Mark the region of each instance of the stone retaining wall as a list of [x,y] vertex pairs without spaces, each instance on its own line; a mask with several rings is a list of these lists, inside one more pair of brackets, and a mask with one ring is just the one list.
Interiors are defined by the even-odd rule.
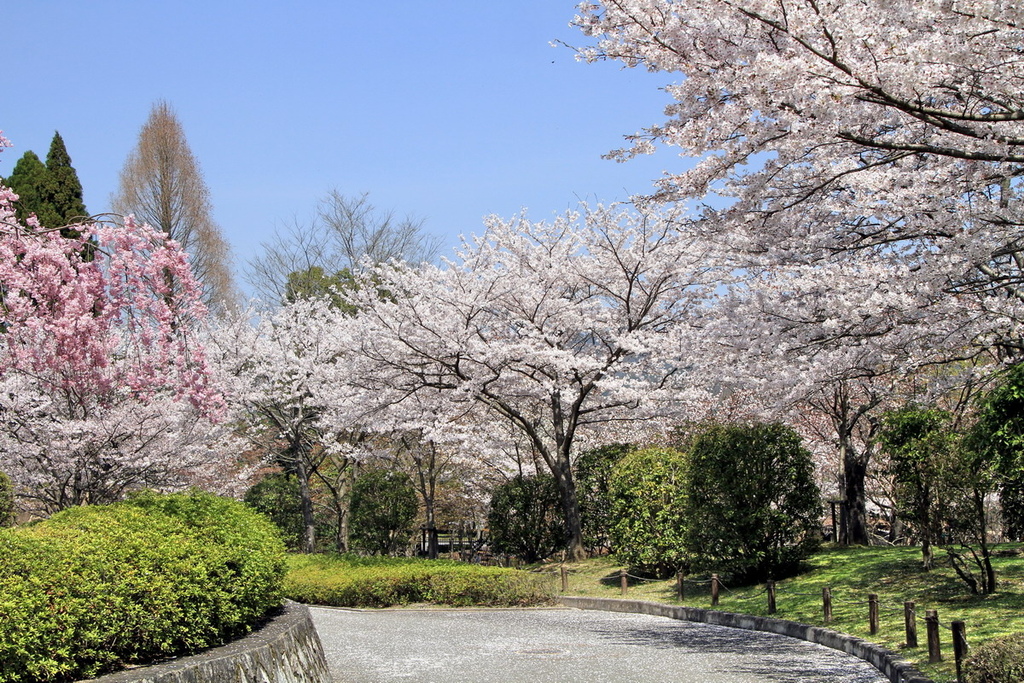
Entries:
[[160,664],[117,672],[92,680],[96,683],[329,683],[331,679],[320,641],[307,606],[289,601],[281,614],[257,631],[237,641],[193,656],[183,657]]
[[778,619],[642,601],[618,599],[561,596],[558,601],[565,606],[586,609],[647,614],[742,629],[775,633],[815,643],[848,653],[870,663],[894,683],[932,683],[932,681],[887,649],[859,638],[824,628]]

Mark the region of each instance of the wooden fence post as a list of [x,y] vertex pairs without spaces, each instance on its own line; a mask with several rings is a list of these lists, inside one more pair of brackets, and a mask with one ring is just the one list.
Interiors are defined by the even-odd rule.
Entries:
[[685,574],[681,571],[677,571],[677,585],[678,597],[681,602],[685,601]]
[[717,606],[719,602],[720,582],[718,574],[712,574],[711,581],[711,606]]
[[878,595],[873,593],[868,595],[869,615],[869,633],[873,635],[877,633],[879,628],[879,614]]
[[561,589],[563,593],[568,591],[568,572],[565,566],[560,566],[561,584]]
[[627,572],[624,568],[620,570],[620,575],[621,595],[625,596],[627,594],[628,586],[628,577]]
[[772,579],[766,582],[766,589],[768,597],[768,614],[776,614],[776,600],[775,583]]
[[916,616],[915,603],[912,601],[904,601],[904,613],[906,640],[906,646],[909,648],[918,648]]
[[957,681],[963,681],[962,670],[962,663],[968,652],[968,645],[966,639],[965,626],[965,622],[960,620],[954,620],[951,623]]
[[938,615],[936,610],[926,610],[926,614],[925,618],[929,655],[929,663],[936,663],[942,661],[940,640]]
[[829,586],[824,586],[822,589],[823,611],[823,620],[825,624],[831,623],[833,617],[832,610],[832,601],[831,590]]

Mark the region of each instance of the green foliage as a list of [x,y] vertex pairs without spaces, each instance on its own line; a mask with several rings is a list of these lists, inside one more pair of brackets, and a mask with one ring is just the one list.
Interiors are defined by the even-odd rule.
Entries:
[[895,482],[894,501],[898,515],[905,521],[921,542],[925,569],[932,569],[931,545],[940,538],[945,522],[942,515],[943,501],[947,494],[944,477],[948,477],[955,458],[957,445],[948,428],[951,417],[946,411],[911,406],[902,409],[888,412],[883,416],[878,441],[883,450],[889,457],[889,471]]
[[1010,368],[1004,375],[1001,382],[982,399],[977,421],[968,436],[968,443],[973,450],[977,451],[982,459],[993,464],[999,479],[1000,493],[1005,531],[1009,538],[1024,539],[1024,364],[1018,364]]
[[125,664],[192,652],[245,633],[270,610],[280,605],[284,550],[270,523],[238,503],[202,494],[163,497],[147,493],[133,501],[115,505],[70,508],[37,525],[0,531],[0,656],[0,682],[67,681],[90,677]]
[[546,474],[531,476],[518,476],[494,489],[491,500],[488,521],[491,548],[494,552],[517,556],[530,564],[549,556],[565,544],[565,524],[557,484],[553,476]]
[[[83,199],[83,189],[60,134],[55,132],[46,160],[47,175],[42,191],[45,207],[44,214],[39,217],[46,228],[62,227],[81,220],[88,216]],[[77,238],[81,233],[70,228],[61,231],[64,236]]]
[[610,482],[613,469],[617,463],[631,451],[633,447],[627,444],[610,444],[586,451],[580,455],[575,464],[575,481],[580,513],[584,544],[587,549],[592,552],[611,548],[610,529],[612,520],[611,509]]
[[813,478],[813,465],[810,452],[801,445],[800,437],[790,428],[777,424],[712,425],[697,435],[690,452],[689,505],[686,544],[697,568],[729,573],[741,581],[775,578],[795,571],[800,561],[817,547],[821,538],[821,504],[819,492]]
[[302,602],[347,607],[380,607],[421,602],[459,606],[522,606],[546,603],[552,599],[552,583],[549,577],[516,570],[467,564],[452,561],[409,558],[361,558],[348,555],[320,555],[290,558],[285,592],[290,599]]
[[686,487],[688,457],[680,451],[668,448],[650,448],[631,453],[620,460],[613,470],[610,482],[611,514],[613,521],[610,531],[613,550],[618,558],[632,567],[663,577],[688,566],[689,557],[685,544],[685,533],[688,523],[688,497]]
[[7,186],[19,195],[19,199],[14,203],[16,215],[19,220],[23,221],[33,214],[39,215],[44,209],[43,193],[47,177],[47,170],[41,159],[32,151],[28,149],[16,163],[10,176],[4,181]]
[[990,593],[995,590],[995,575],[991,562],[987,538],[988,524],[984,498],[998,486],[992,466],[992,455],[976,434],[964,439],[954,429],[950,415],[944,411],[911,406],[885,414],[879,436],[879,442],[889,455],[896,485],[896,507],[921,538],[925,569],[931,569],[930,545],[933,541],[942,546],[954,568],[972,592]]
[[329,275],[320,266],[311,266],[305,270],[288,273],[285,291],[285,300],[290,303],[301,300],[322,297],[329,298],[331,306],[345,315],[355,315],[355,307],[345,302],[341,293],[355,287],[355,280],[350,270],[346,268]]
[[282,539],[289,550],[296,551],[302,546],[303,522],[301,510],[299,486],[297,479],[283,472],[267,475],[247,491],[244,497],[244,502],[258,512],[270,519],[280,531]]
[[405,549],[409,542],[418,508],[418,502],[415,490],[408,475],[404,473],[382,469],[369,469],[358,476],[353,485],[350,504],[351,540],[354,548],[374,554],[390,555]]
[[141,508],[151,513],[161,513],[181,522],[206,545],[207,562],[212,566],[220,565],[207,589],[222,592],[225,601],[219,605],[222,627],[230,633],[251,624],[281,601],[280,583],[284,572],[284,547],[278,529],[262,516],[237,501],[196,490],[185,494],[164,495],[149,491],[140,493],[125,501],[122,505]]
[[15,521],[15,510],[13,486],[10,477],[0,470],[0,527],[8,527],[13,525]]
[[[4,182],[20,196],[15,206],[17,218],[23,220],[34,213],[42,227],[50,229],[61,228],[88,215],[83,200],[83,189],[61,136],[55,132],[45,164],[30,149],[17,162],[10,177]],[[77,238],[80,233],[74,229],[61,230],[63,236]]]
[[1024,680],[1024,632],[1011,636],[995,639],[973,648],[965,662],[964,667],[966,683],[1019,683]]

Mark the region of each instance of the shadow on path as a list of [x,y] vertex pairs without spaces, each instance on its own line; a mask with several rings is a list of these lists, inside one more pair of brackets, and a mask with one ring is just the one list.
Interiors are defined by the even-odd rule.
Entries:
[[349,610],[315,608],[311,611],[336,681],[388,681],[506,683],[521,681],[610,681],[634,683],[669,681],[676,683],[885,683],[886,679],[867,663],[844,653],[775,634],[746,631],[646,615],[565,609],[502,610]]

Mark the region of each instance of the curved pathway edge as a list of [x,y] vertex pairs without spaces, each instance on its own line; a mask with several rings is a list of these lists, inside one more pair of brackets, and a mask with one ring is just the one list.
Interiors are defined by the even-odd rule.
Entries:
[[313,624],[308,606],[286,600],[282,613],[271,620],[261,628],[238,640],[194,655],[177,658],[163,663],[115,672],[90,680],[90,683],[249,683],[255,681],[266,683],[329,683],[331,678],[319,636]]
[[878,645],[853,636],[825,628],[779,619],[643,601],[607,598],[560,596],[557,601],[564,606],[578,609],[638,613],[742,629],[775,633],[818,644],[853,655],[871,664],[893,683],[934,683],[892,651]]

